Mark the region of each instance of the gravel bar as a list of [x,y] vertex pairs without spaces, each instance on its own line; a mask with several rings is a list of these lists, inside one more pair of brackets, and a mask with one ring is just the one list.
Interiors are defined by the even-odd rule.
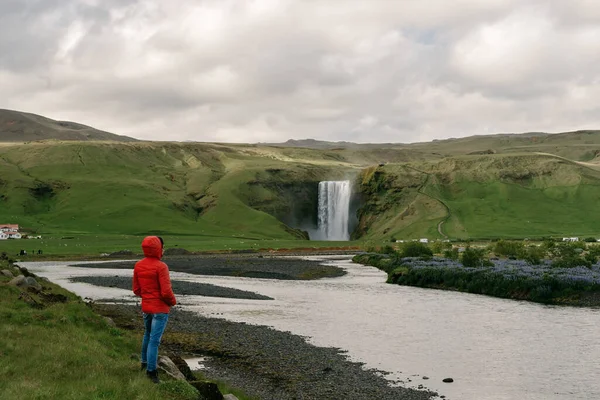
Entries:
[[[210,356],[204,364],[208,369],[201,371],[207,378],[226,382],[230,385],[241,389],[248,395],[264,400],[327,400],[331,399],[366,400],[425,400],[437,396],[435,392],[390,386],[381,371],[364,369],[360,363],[350,362],[340,349],[319,347],[310,344],[302,337],[286,332],[281,332],[268,327],[237,323],[215,318],[208,318],[174,308],[171,313],[161,347],[163,351],[180,354]],[[137,307],[128,305],[94,304],[93,308],[101,314],[113,318],[119,326],[142,331],[140,312]]]
[[[330,277],[338,277],[347,274],[343,269],[335,266],[322,265],[322,261],[309,260],[291,257],[252,255],[192,255],[190,256],[178,256],[166,257],[162,260],[167,263],[171,271],[200,275],[246,277],[255,278],[289,280],[309,280]],[[133,269],[135,261],[114,261],[116,262],[81,264],[75,266],[85,268]]]
[[[233,298],[238,299],[261,300],[273,300],[273,298],[252,292],[203,283],[192,282],[177,280],[171,280],[173,290],[176,295],[197,295],[210,297]],[[128,277],[112,276],[114,277],[104,276],[85,276],[70,278],[72,282],[81,282],[103,287],[114,287],[128,290],[132,290],[132,279]]]

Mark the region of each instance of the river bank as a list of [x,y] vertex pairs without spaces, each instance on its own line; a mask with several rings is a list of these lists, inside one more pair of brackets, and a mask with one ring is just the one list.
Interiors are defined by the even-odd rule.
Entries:
[[13,400],[26,399],[93,399],[194,400],[198,399],[198,392],[186,382],[165,380],[161,385],[153,385],[139,369],[139,361],[132,360],[130,354],[139,352],[139,340],[135,335],[112,326],[98,314],[93,312],[79,297],[54,284],[13,266],[6,261],[0,260],[0,315],[2,320],[0,330],[0,398]]
[[[364,367],[389,372],[386,378],[416,389],[421,383],[451,399],[472,400],[487,399],[560,400],[565,398],[583,400],[600,397],[600,385],[590,370],[600,356],[597,335],[600,314],[594,309],[578,307],[558,307],[444,290],[431,290],[401,285],[385,284],[387,274],[379,269],[352,263],[351,257],[314,257],[326,264],[341,267],[348,273],[342,277],[313,280],[280,280],[208,276],[173,273],[172,278],[238,289],[271,297],[276,300],[252,300],[197,296],[182,296],[176,309],[190,311],[195,314],[248,324],[267,326],[305,338],[307,342],[323,348],[342,348],[350,360],[364,362]],[[78,276],[131,276],[131,270],[83,268],[62,263],[32,263],[25,266],[31,271],[43,276],[80,295],[96,301],[107,298],[135,301],[131,291],[70,282],[70,278]],[[199,335],[180,333],[180,341],[195,344]],[[216,341],[225,341],[227,328],[215,328]],[[139,315],[134,315],[124,323],[139,323]],[[207,349],[219,348],[206,337]],[[451,384],[443,383],[443,378],[454,378]],[[141,335],[141,330],[134,329],[134,334]]]
[[[229,385],[240,388],[249,395],[263,400],[312,399],[317,400],[341,398],[357,400],[388,399],[425,400],[436,396],[433,392],[396,387],[392,387],[381,371],[364,369],[361,363],[351,362],[340,349],[310,345],[303,337],[264,326],[233,322],[222,319],[205,317],[176,307],[172,309],[162,344],[165,351],[191,356],[208,356],[203,373],[207,379],[224,381]],[[248,277],[288,281],[314,280],[323,277],[340,277],[347,273],[341,268],[306,259],[240,255],[212,255],[208,256],[182,256],[165,258],[171,271],[208,276]],[[143,332],[138,306],[125,303],[120,299],[113,299],[111,304],[105,304],[111,299],[103,299],[104,303],[91,303],[95,311],[114,320],[120,327],[137,332]],[[233,289],[212,285],[211,292],[206,292],[199,283],[179,282],[174,278],[173,288],[176,295],[195,295],[240,298]],[[71,278],[71,280],[106,287],[119,287],[130,290],[130,278],[119,276],[91,276]],[[132,269],[133,263],[128,261],[94,264],[83,264],[76,266],[92,270],[98,268]],[[244,298],[251,298],[246,291]]]
[[[436,393],[391,386],[380,371],[363,369],[362,364],[348,361],[341,349],[317,347],[306,342],[302,337],[262,326],[231,322],[221,319],[204,317],[175,308],[170,315],[169,322],[161,346],[168,351],[190,356],[209,356],[204,363],[206,369],[202,372],[208,379],[217,379],[239,388],[249,395],[262,400],[291,400],[295,399],[312,400],[338,399],[367,400],[430,400]],[[120,327],[139,332],[143,330],[138,308],[130,305],[116,304],[94,304],[93,309],[100,314],[112,318]]]
[[466,292],[516,300],[522,300],[551,305],[563,305],[583,307],[600,307],[600,264],[596,263],[588,267],[582,266],[563,268],[554,266],[547,260],[537,265],[532,265],[522,260],[497,259],[489,262],[489,265],[474,267],[466,267],[457,261],[440,257],[431,257],[424,259],[417,257],[396,257],[384,254],[370,253],[354,256],[353,262],[376,267],[388,274],[387,282],[400,285],[443,290]]

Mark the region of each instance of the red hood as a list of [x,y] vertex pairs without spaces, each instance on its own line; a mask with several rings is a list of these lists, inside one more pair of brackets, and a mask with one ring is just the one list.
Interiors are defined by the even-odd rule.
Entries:
[[144,238],[142,242],[142,247],[145,257],[150,257],[154,258],[161,259],[163,254],[163,250],[162,245],[158,237],[154,236],[149,236]]

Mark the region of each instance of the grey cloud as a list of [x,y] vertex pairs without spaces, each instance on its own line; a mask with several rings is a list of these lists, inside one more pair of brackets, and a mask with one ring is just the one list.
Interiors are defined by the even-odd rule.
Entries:
[[588,128],[600,125],[596,104],[600,99],[600,28],[600,5],[588,0],[575,0],[567,6],[560,0],[491,0],[423,1],[351,0],[335,2],[289,0],[244,2],[217,0],[160,2],[156,0],[49,0],[45,1],[3,1],[0,5],[0,84],[4,90],[0,107],[19,109],[61,119],[71,119],[117,133],[159,140],[281,141],[307,137],[365,142],[407,142],[485,133]]

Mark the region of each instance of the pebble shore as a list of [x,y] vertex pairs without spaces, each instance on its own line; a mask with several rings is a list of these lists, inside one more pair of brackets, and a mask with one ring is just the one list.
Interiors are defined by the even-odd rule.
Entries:
[[[349,361],[342,349],[314,346],[301,336],[275,330],[269,327],[233,322],[218,318],[207,317],[173,307],[160,349],[183,356],[209,356],[204,364],[207,368],[202,371],[206,378],[227,382],[230,386],[240,388],[248,395],[263,400],[425,400],[439,398],[435,392],[392,386],[382,371],[364,369],[362,364]],[[312,279],[345,275],[344,269],[324,265],[312,260],[251,255],[214,255],[209,256],[181,256],[164,259],[170,270],[202,275],[246,276],[276,279]],[[122,328],[143,331],[139,305],[93,303],[92,307],[100,314],[110,317]],[[76,279],[97,285],[130,288],[130,278],[106,277],[88,277]],[[173,287],[176,294],[209,293],[227,295],[221,287],[178,286],[175,281]],[[132,269],[134,261],[88,264],[82,267],[121,268]]]
[[[223,381],[234,387],[240,388],[247,394],[263,400],[319,400],[338,399],[361,400],[425,400],[434,398],[437,393],[400,387],[392,387],[381,371],[364,369],[360,363],[349,362],[341,349],[318,347],[310,344],[302,337],[286,332],[281,332],[268,327],[232,322],[222,319],[205,317],[175,308],[171,313],[161,348],[181,355],[210,356],[203,364],[208,368],[202,371],[206,378]],[[98,304],[93,307],[101,314],[111,317],[121,326],[142,331],[140,312],[137,307],[129,305]]]
[[[252,292],[203,283],[191,282],[176,280],[171,281],[173,292],[177,295],[198,295],[212,297],[243,299],[256,300],[274,300],[270,297]],[[132,288],[132,279],[128,277],[115,276],[111,277],[107,276],[83,276],[69,279],[70,281],[88,283],[96,286],[109,287],[114,287],[129,290]]]
[[[329,277],[338,277],[347,274],[343,269],[333,266],[322,265],[320,262],[293,257],[278,257],[262,255],[193,255],[191,256],[175,256],[162,258],[171,271],[200,275],[219,276],[227,276],[289,280],[308,280]],[[81,264],[76,266],[83,268],[99,268],[132,269],[136,261],[113,261],[115,262]]]

